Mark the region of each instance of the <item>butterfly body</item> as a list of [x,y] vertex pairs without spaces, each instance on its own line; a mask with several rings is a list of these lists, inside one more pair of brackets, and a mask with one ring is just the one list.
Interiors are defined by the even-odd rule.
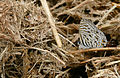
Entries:
[[86,19],[82,19],[80,23],[79,28],[80,39],[79,48],[85,49],[88,48],[100,48],[106,46],[107,41],[106,37],[103,32],[98,29],[90,20]]

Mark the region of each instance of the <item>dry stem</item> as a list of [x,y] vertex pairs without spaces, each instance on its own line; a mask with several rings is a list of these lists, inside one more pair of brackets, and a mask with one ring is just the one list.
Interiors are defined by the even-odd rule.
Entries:
[[54,20],[52,15],[47,4],[46,0],[40,0],[44,9],[47,15],[48,19],[48,20],[51,26],[55,39],[58,46],[58,47],[62,47],[62,44],[60,39],[58,35],[58,33],[55,26],[55,20]]
[[95,26],[99,27],[97,26],[101,24],[101,23],[109,14],[111,12],[118,6],[114,5],[110,10],[107,10],[109,11],[105,14],[104,15],[97,25]]
[[52,10],[53,10],[57,7],[63,4],[64,2],[65,4],[65,0],[62,0],[62,1],[51,8],[49,9]]
[[120,50],[120,47],[107,47],[105,48],[97,48],[87,49],[83,49],[75,51],[71,51],[69,52],[73,54],[78,53],[82,53],[95,51],[99,51],[110,50]]
[[6,51],[7,51],[8,47],[7,46],[1,54],[0,57],[0,62],[2,60],[3,56],[4,56]]

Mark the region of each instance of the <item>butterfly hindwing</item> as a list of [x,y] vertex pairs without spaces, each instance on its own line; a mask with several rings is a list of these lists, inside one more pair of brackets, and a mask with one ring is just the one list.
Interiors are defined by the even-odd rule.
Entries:
[[79,29],[80,37],[80,46],[83,46],[80,48],[85,48],[83,49],[88,48],[94,48],[99,47],[97,48],[101,47],[106,46],[107,41],[106,37],[103,32],[98,29],[92,22],[93,21],[91,21],[87,19],[82,19],[80,23]]

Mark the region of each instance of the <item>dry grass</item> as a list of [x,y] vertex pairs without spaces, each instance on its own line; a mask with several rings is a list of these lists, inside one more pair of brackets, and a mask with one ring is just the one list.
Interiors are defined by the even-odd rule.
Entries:
[[[45,0],[1,0],[0,3],[0,74],[1,78],[67,78],[78,77],[82,76],[84,78],[88,77],[91,78],[120,78],[120,6],[119,1],[105,0],[47,0],[47,5]],[[108,46],[104,48],[89,49],[78,51],[78,45],[76,44],[79,38],[78,33],[78,26],[82,18],[91,19],[95,23],[97,27],[105,33],[108,40]],[[78,67],[81,69],[85,68],[82,73],[74,72],[79,74],[71,74],[72,70],[75,68],[76,71],[79,71]],[[83,72],[87,72],[88,73],[83,76]]]

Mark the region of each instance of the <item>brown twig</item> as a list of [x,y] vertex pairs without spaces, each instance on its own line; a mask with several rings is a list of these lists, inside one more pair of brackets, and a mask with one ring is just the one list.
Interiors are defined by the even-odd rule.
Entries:
[[52,10],[53,10],[64,3],[65,3],[65,0],[62,0],[62,1],[51,8],[49,9]]
[[65,71],[58,74],[55,78],[58,78],[69,71],[71,68],[70,68],[66,70]]
[[73,54],[78,53],[83,53],[88,52],[99,51],[112,50],[120,50],[120,47],[107,47],[105,48],[97,48],[87,49],[83,49],[75,51],[70,51],[69,53]]

